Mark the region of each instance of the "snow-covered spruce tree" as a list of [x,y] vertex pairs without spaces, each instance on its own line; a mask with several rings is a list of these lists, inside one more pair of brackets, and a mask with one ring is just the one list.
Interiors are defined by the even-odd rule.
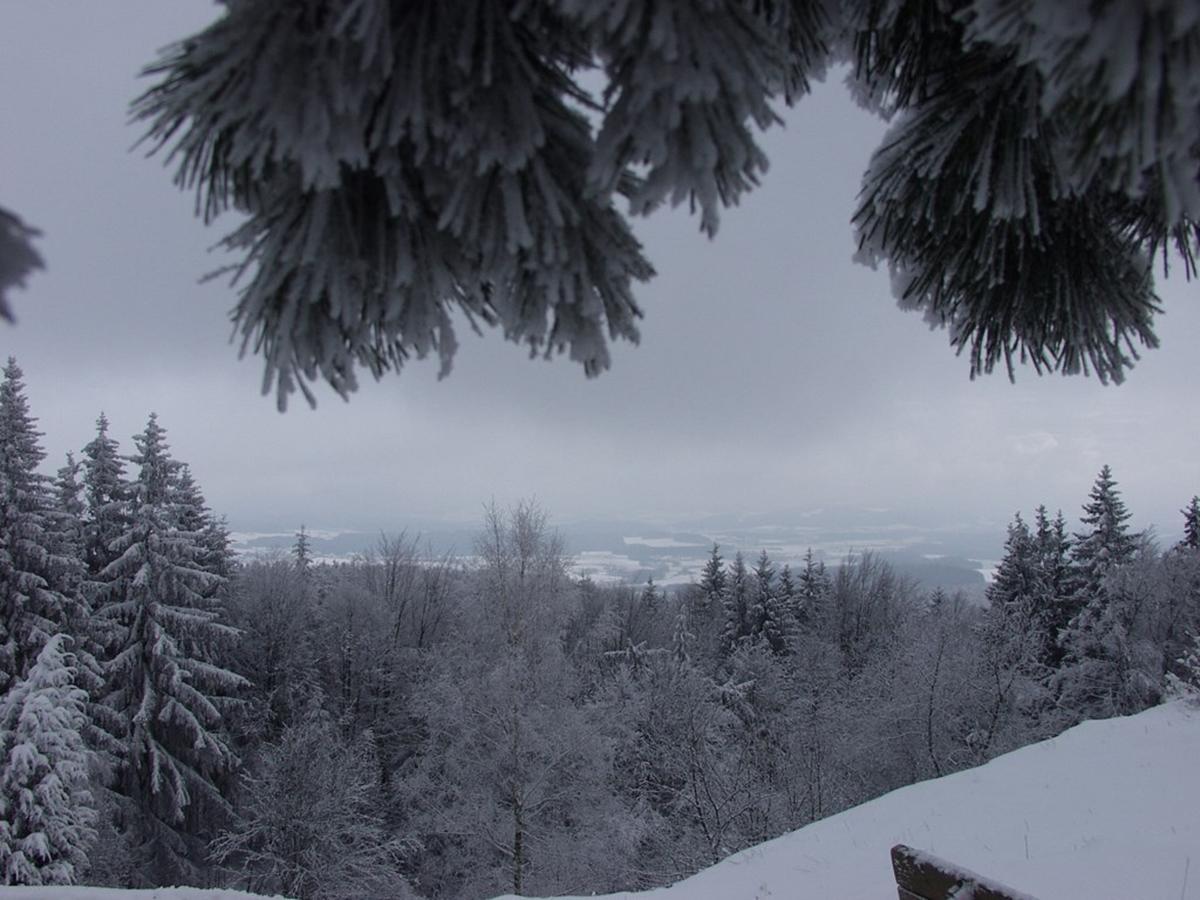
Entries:
[[87,723],[86,692],[75,684],[75,663],[66,634],[56,634],[46,642],[28,674],[0,699],[0,877],[6,885],[61,885],[74,883],[87,864],[87,850],[94,838],[95,807],[89,787],[89,753],[82,735]]
[[108,435],[109,422],[102,412],[96,422],[97,436],[83,448],[83,476],[87,509],[84,519],[84,559],[91,577],[96,578],[116,557],[110,545],[127,529],[128,501],[124,462],[120,455],[118,442]]
[[1129,534],[1127,524],[1130,516],[1121,497],[1109,466],[1105,465],[1098,474],[1080,520],[1087,530],[1075,535],[1075,541],[1071,549],[1071,560],[1074,571],[1074,590],[1078,606],[1085,605],[1103,594],[1105,578],[1115,569],[1131,561],[1137,548],[1137,536]]
[[1069,5],[1053,0],[847,0],[661,0],[532,0],[520,3],[471,0],[403,4],[366,0],[330,7],[315,1],[228,2],[221,19],[170,48],[146,72],[158,80],[133,105],[154,148],[169,147],[178,185],[193,190],[206,221],[232,206],[248,218],[225,242],[244,255],[246,282],[235,315],[247,346],[261,353],[280,401],[320,377],[343,394],[354,388],[359,366],[375,375],[435,352],[446,370],[457,346],[450,315],[454,309],[540,351],[567,350],[591,375],[609,366],[606,338],[637,339],[634,284],[653,274],[615,201],[624,198],[635,216],[684,200],[700,210],[702,230],[715,233],[720,209],[756,186],[768,163],[756,140],[832,61],[851,63],[853,92],[894,124],[866,174],[856,221],[863,259],[888,263],[900,302],[949,329],[952,346],[970,353],[972,374],[1027,359],[1036,367],[1121,380],[1141,345],[1155,346],[1151,257],[1173,244],[1193,275],[1200,217],[1197,44],[1200,28],[1192,0]]
[[229,546],[229,533],[223,519],[215,517],[207,505],[202,492],[192,475],[188,464],[178,466],[174,488],[176,496],[176,518],[175,527],[182,532],[197,534],[197,542],[203,551],[197,560],[203,569],[225,580],[230,575],[233,563],[233,556]]
[[64,551],[81,561],[83,550],[83,518],[86,508],[82,498],[83,486],[79,479],[82,468],[82,464],[76,460],[73,453],[67,452],[66,464],[58,470],[53,484],[55,503],[55,515],[59,522],[58,530],[63,541]]
[[987,629],[990,643],[996,646],[991,649],[1014,664],[1026,670],[1053,661],[1057,648],[1056,615],[1058,611],[1054,584],[1055,572],[1053,561],[1056,532],[1047,519],[1044,507],[1038,507],[1035,530],[1031,530],[1018,512],[1008,529],[1004,555],[986,592],[989,608]]
[[698,584],[687,591],[689,629],[695,637],[695,654],[698,664],[703,666],[713,662],[719,657],[724,617],[724,600],[727,587],[724,563],[718,545],[714,543]]
[[726,590],[723,597],[723,625],[721,635],[721,648],[723,657],[728,658],[740,642],[751,635],[750,611],[752,586],[750,574],[746,567],[743,555],[739,550],[729,565],[726,574]]
[[1065,519],[1061,509],[1051,521],[1043,504],[1036,509],[1034,540],[1039,576],[1040,596],[1038,605],[1046,630],[1043,643],[1043,661],[1052,666],[1060,665],[1062,659],[1060,637],[1068,625],[1075,608],[1071,593],[1074,574],[1071,561],[1072,542],[1067,533]]
[[831,582],[823,560],[817,560],[814,556],[812,549],[808,547],[804,559],[804,566],[798,576],[796,599],[796,615],[798,624],[802,630],[811,630],[820,628],[824,618],[826,602],[831,590]]
[[292,549],[292,555],[294,558],[296,567],[302,572],[307,572],[312,561],[310,542],[303,523],[299,530],[295,535],[296,539]]
[[221,622],[208,597],[220,578],[203,568],[204,550],[197,533],[179,529],[178,465],[169,454],[164,431],[152,414],[143,433],[134,438],[138,452],[129,459],[139,471],[131,486],[128,528],[111,546],[121,554],[100,574],[107,579],[101,590],[99,614],[117,624],[117,640],[107,665],[107,704],[120,715],[126,729],[117,789],[128,799],[126,824],[144,857],[143,877],[156,882],[178,878],[202,853],[192,838],[202,838],[227,806],[221,790],[238,761],[222,734],[222,709],[245,680],[218,665],[220,648],[236,639],[236,631]]
[[1185,519],[1183,537],[1178,546],[1182,549],[1200,550],[1200,496],[1193,496],[1189,505],[1181,511]]
[[121,729],[119,720],[101,701],[104,691],[103,659],[105,654],[105,631],[101,620],[94,616],[91,599],[100,585],[90,577],[84,559],[86,540],[86,505],[82,497],[85,485],[78,478],[84,466],[68,452],[66,465],[59,469],[54,483],[55,503],[49,537],[52,550],[65,561],[60,568],[63,578],[63,591],[77,600],[69,606],[63,629],[71,635],[75,685],[87,692],[85,737],[91,749],[98,752],[93,757],[93,775],[98,783],[104,780],[121,747],[114,737]]
[[753,572],[753,598],[751,606],[751,621],[755,634],[767,643],[773,653],[782,654],[787,652],[794,628],[794,617],[788,600],[784,598],[777,582],[775,569],[764,549],[760,554]]
[[1004,555],[987,590],[987,598],[992,609],[1003,610],[1021,606],[1024,598],[1029,596],[1035,589],[1038,576],[1032,534],[1018,512],[1008,527]]
[[48,479],[37,471],[44,456],[25,393],[22,370],[10,356],[0,384],[0,695],[26,674],[51,636],[81,618],[78,567],[72,556],[62,554],[64,537],[59,531],[53,491]]
[[1104,465],[1093,486],[1080,521],[1090,529],[1078,534],[1071,550],[1073,617],[1058,638],[1063,654],[1062,666],[1056,677],[1061,705],[1068,713],[1088,717],[1132,713],[1141,707],[1153,693],[1152,686],[1141,684],[1143,666],[1139,665],[1135,617],[1141,605],[1129,595],[1141,586],[1118,576],[1137,559],[1148,560],[1156,554],[1142,536],[1128,534],[1127,521],[1129,516],[1108,466]]

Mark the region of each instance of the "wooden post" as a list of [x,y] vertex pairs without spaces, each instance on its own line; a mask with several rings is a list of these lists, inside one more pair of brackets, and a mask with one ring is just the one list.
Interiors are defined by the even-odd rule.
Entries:
[[898,891],[899,900],[953,900],[958,896],[969,897],[973,900],[1036,900],[1027,894],[1020,892],[923,851],[915,850],[904,845],[895,845],[890,852]]

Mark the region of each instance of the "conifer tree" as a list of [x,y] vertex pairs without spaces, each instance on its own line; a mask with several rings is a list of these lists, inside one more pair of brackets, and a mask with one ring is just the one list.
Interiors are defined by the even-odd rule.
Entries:
[[76,460],[73,453],[68,452],[65,465],[58,470],[54,483],[55,501],[55,513],[60,522],[58,530],[64,539],[64,555],[69,555],[81,560],[83,552],[83,518],[86,508],[82,498],[83,486],[79,479],[83,465]]
[[1040,643],[1042,629],[1039,623],[1041,598],[1043,592],[1036,540],[1018,512],[1008,528],[1004,555],[986,592],[990,608],[1003,633]]
[[764,633],[775,587],[775,570],[765,549],[761,550],[753,571],[753,587],[747,615],[749,632],[752,636]]
[[1147,687],[1136,683],[1140,675],[1132,661],[1131,611],[1112,588],[1113,576],[1133,561],[1138,548],[1137,537],[1128,533],[1126,523],[1130,516],[1120,496],[1107,464],[1099,473],[1080,521],[1091,529],[1077,535],[1072,551],[1075,613],[1059,638],[1064,660],[1057,679],[1062,706],[1085,717],[1134,713],[1148,697]]
[[1130,518],[1108,465],[1104,465],[1097,477],[1080,521],[1089,529],[1075,535],[1075,542],[1071,550],[1071,560],[1074,567],[1076,602],[1082,606],[1102,594],[1104,578],[1115,569],[1127,563],[1132,559],[1136,546],[1136,537],[1128,533],[1126,522]]
[[785,564],[779,573],[778,590],[779,597],[794,617],[796,612],[795,607],[797,596],[797,587],[791,571],[790,564]]
[[223,515],[218,517],[210,513],[200,536],[200,542],[205,551],[206,569],[224,579],[230,578],[236,566],[236,555],[230,546],[231,536],[227,518]]
[[196,535],[196,539],[202,551],[197,560],[203,569],[222,578],[229,577],[232,564],[232,555],[228,545],[228,530],[223,521],[216,518],[207,505],[202,492],[191,473],[190,466],[184,463],[178,467],[174,488],[176,500],[176,527],[179,531]]
[[1002,660],[1005,665],[1023,667],[1052,662],[1057,653],[1056,605],[1049,554],[1053,552],[1054,531],[1047,518],[1044,507],[1038,507],[1034,532],[1017,513],[1008,528],[1004,555],[986,592],[989,614],[985,629],[992,659]]
[[152,414],[143,433],[134,438],[138,452],[129,459],[138,467],[137,480],[130,485],[130,509],[128,529],[111,546],[121,554],[101,573],[106,579],[101,614],[118,624],[119,640],[107,667],[109,703],[125,724],[125,749],[118,786],[129,802],[131,829],[140,845],[152,881],[176,879],[199,851],[188,838],[201,835],[227,807],[222,788],[238,761],[222,733],[222,711],[244,680],[219,665],[219,650],[236,639],[236,631],[221,622],[208,597],[222,579],[203,568],[205,551],[196,532],[182,530],[177,464],[169,454],[163,429]]
[[102,412],[96,422],[97,436],[83,448],[84,490],[87,508],[84,525],[84,559],[91,577],[96,578],[117,556],[110,546],[125,530],[127,524],[128,504],[124,462],[120,456],[118,443],[108,435],[109,422]]
[[15,359],[9,357],[0,386],[0,695],[28,672],[48,640],[81,615],[76,565],[72,557],[61,554],[63,536],[55,531],[55,502],[48,479],[37,471],[44,455],[25,394],[23,374]]
[[311,563],[311,552],[309,539],[304,525],[302,524],[299,530],[296,534],[296,539],[292,549],[292,553],[295,559],[297,567],[303,572],[307,572],[308,568]]
[[649,576],[639,598],[642,609],[652,622],[656,621],[663,599],[663,594],[654,583],[653,576]]
[[700,582],[700,586],[708,603],[719,605],[723,604],[726,590],[726,574],[718,543],[713,543],[709,558],[704,567]]
[[1044,506],[1039,506],[1036,512],[1034,540],[1038,564],[1040,593],[1037,599],[1038,612],[1045,629],[1042,641],[1043,653],[1042,661],[1052,666],[1060,665],[1062,659],[1061,638],[1076,610],[1071,596],[1073,573],[1070,556],[1072,543],[1067,534],[1065,519],[1060,509],[1051,522]]
[[174,527],[181,531],[195,533],[203,531],[209,521],[209,512],[202,494],[191,473],[190,466],[185,463],[180,463],[175,470],[175,478],[173,486],[175,513]]
[[95,837],[93,825],[97,814],[88,781],[89,753],[82,736],[87,724],[86,693],[75,684],[74,658],[68,651],[69,637],[58,633],[46,641],[28,675],[0,699],[0,877],[6,885],[65,885],[74,883],[87,864],[87,849]]
[[1007,612],[1011,608],[1019,606],[1035,592],[1039,575],[1033,538],[1019,511],[1008,528],[1004,555],[986,592],[989,603],[993,609]]
[[120,750],[113,736],[120,731],[120,723],[101,702],[104,686],[104,679],[101,661],[104,657],[104,632],[93,612],[91,600],[99,584],[89,578],[84,560],[86,537],[85,525],[86,505],[81,497],[85,487],[78,478],[83,466],[68,452],[66,466],[59,469],[54,485],[56,500],[50,544],[65,562],[60,568],[65,593],[77,600],[70,607],[62,629],[71,635],[75,685],[87,692],[85,737],[91,749],[99,752],[100,768],[106,768]]
[[774,654],[787,653],[793,633],[793,617],[788,600],[784,598],[777,583],[774,567],[764,549],[761,553],[754,570],[754,592],[751,613],[751,633],[761,637]]
[[1182,512],[1185,520],[1183,537],[1179,544],[1180,549],[1200,550],[1200,496],[1193,496],[1191,502]]
[[747,570],[743,556],[739,550],[730,565],[727,573],[727,587],[723,597],[724,621],[722,636],[722,653],[727,658],[744,639],[751,635],[751,593],[750,574]]
[[798,576],[797,599],[797,620],[802,629],[814,629],[819,628],[824,612],[824,606],[831,590],[832,585],[823,561],[815,558],[812,549],[807,548],[804,560],[804,567]]
[[724,624],[724,600],[726,589],[726,574],[719,546],[715,542],[701,573],[699,583],[686,594],[688,609],[688,628],[695,638],[694,658],[705,663],[715,663],[721,652]]

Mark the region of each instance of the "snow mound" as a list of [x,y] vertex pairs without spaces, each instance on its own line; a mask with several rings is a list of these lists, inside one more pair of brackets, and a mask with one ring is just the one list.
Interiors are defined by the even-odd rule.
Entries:
[[906,787],[738,854],[675,885],[646,892],[611,895],[610,900],[763,900],[799,897],[875,900],[897,896],[888,852],[897,842],[924,850],[1043,900],[1200,900],[1200,710],[1177,701],[1130,717],[1083,723],[1055,738],[1001,756],[980,767]]

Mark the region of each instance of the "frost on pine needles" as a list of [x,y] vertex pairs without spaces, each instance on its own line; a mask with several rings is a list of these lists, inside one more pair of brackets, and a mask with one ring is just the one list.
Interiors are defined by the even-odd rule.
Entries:
[[[668,202],[699,207],[701,229],[714,235],[721,211],[757,185],[769,163],[757,139],[830,63],[850,63],[853,95],[894,124],[866,174],[856,215],[861,260],[888,263],[901,306],[921,310],[971,361],[971,375],[1028,361],[1038,372],[1089,373],[1120,382],[1143,348],[1157,346],[1151,260],[1176,253],[1191,277],[1200,240],[1200,12],[1193,0],[982,0],[914,4],[897,0],[720,2],[716,0],[447,0],[437,3],[240,1],[209,28],[173,46],[146,72],[159,80],[134,103],[152,149],[167,148],[178,185],[193,190],[206,221],[232,207],[247,218],[224,242],[243,259],[234,271],[243,288],[234,316],[243,343],[265,359],[264,391],[313,397],[309,382],[324,380],[345,397],[363,367],[376,377],[434,353],[447,373],[457,347],[456,320],[495,327],[536,354],[566,351],[591,375],[609,367],[609,339],[637,340],[635,285],[654,274],[616,201],[641,216]],[[578,77],[591,69],[604,79],[595,98]]]

